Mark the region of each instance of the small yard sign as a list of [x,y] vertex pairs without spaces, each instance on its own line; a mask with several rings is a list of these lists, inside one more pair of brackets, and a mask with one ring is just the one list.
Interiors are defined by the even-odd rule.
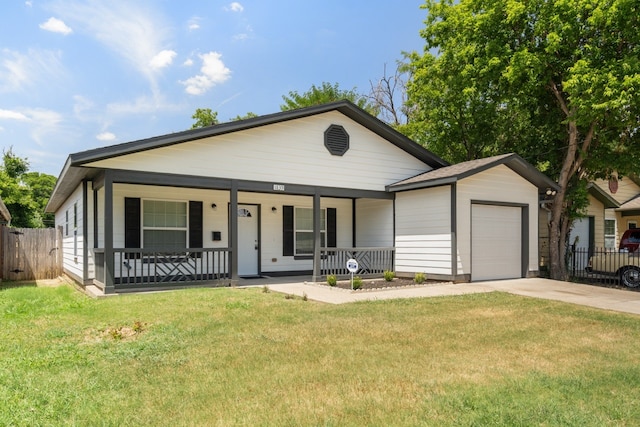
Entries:
[[353,259],[348,259],[346,265],[347,269],[351,274],[351,288],[353,291],[353,277],[354,273],[358,271],[359,267],[357,260]]

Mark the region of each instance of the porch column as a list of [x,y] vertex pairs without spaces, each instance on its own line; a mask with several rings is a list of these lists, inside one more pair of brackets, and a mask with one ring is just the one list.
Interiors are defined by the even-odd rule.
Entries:
[[115,292],[114,282],[115,272],[114,253],[113,234],[114,230],[113,223],[113,176],[111,171],[107,170],[104,176],[104,249],[104,294],[110,294]]
[[230,197],[229,214],[229,247],[231,251],[230,264],[229,269],[232,280],[239,280],[238,271],[238,259],[239,255],[238,244],[238,184],[237,180],[232,180],[231,183]]
[[89,225],[87,220],[88,216],[88,193],[88,182],[86,179],[82,181],[82,213],[83,219],[82,224],[83,246],[83,272],[82,276],[83,282],[83,286],[89,282],[88,272],[89,268],[89,247],[87,243],[89,240]]
[[321,244],[321,211],[320,207],[321,197],[318,189],[316,189],[313,200],[313,233],[314,238],[313,253],[313,270],[312,281],[316,282],[320,280],[320,272],[321,256],[320,252]]

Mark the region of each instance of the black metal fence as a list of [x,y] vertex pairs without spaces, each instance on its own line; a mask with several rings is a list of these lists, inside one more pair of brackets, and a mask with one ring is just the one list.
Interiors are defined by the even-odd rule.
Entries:
[[595,248],[581,248],[569,247],[566,254],[565,259],[567,270],[571,280],[576,282],[607,285],[616,285],[630,287],[637,287],[640,274],[640,253],[634,253],[609,249]]

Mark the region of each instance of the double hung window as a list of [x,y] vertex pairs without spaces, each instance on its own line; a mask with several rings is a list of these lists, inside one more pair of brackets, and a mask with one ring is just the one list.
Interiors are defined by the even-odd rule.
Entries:
[[143,247],[153,249],[179,249],[187,247],[187,234],[188,230],[187,211],[187,203],[174,201],[144,200],[142,209],[143,213],[142,229]]
[[[309,208],[301,208],[295,207],[295,255],[313,255],[313,227],[313,209]],[[321,209],[320,227],[321,247],[326,247],[326,209]]]

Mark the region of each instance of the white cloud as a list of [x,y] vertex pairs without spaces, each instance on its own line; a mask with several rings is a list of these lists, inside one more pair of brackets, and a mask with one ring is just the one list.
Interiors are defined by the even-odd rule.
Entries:
[[25,5],[28,7],[32,7],[32,1],[25,1]]
[[116,139],[116,135],[110,132],[103,132],[97,135],[96,134],[96,139],[100,140],[101,141],[112,141]]
[[0,109],[0,119],[17,120],[25,121],[29,118],[22,113],[17,111],[16,111]]
[[62,34],[67,35],[74,31],[69,27],[61,20],[54,17],[50,17],[49,20],[39,25],[40,28],[44,30]]
[[7,92],[17,92],[39,83],[43,83],[49,84],[61,78],[64,74],[61,62],[61,53],[58,51],[47,51],[35,49],[31,49],[25,54],[13,51],[4,48],[0,53],[0,93]]
[[200,28],[200,23],[199,25],[200,18],[198,17],[192,17],[188,22],[188,27],[191,32]]
[[120,115],[143,114],[148,114],[160,111],[180,111],[183,107],[183,106],[172,104],[161,96],[155,97],[140,96],[132,102],[111,103],[107,105],[107,110],[108,114]]
[[190,59],[185,60],[183,64],[183,66],[185,66],[189,67],[193,65],[194,64],[193,60],[189,58]]
[[163,50],[156,55],[150,60],[150,65],[152,69],[158,69],[165,68],[173,62],[173,58],[178,54],[172,50]]
[[238,2],[232,2],[226,7],[225,8],[226,11],[238,12],[242,12],[244,9],[244,7]]
[[200,55],[199,56],[202,60],[203,64],[200,70],[201,74],[195,76],[179,83],[181,83],[186,86],[185,92],[194,95],[200,95],[206,92],[217,84],[225,82],[230,76],[231,72],[224,64],[221,59],[221,54],[217,52],[213,51],[208,53]]
[[240,41],[245,40],[249,38],[249,35],[245,33],[241,33],[233,36],[233,40],[238,41]]
[[72,22],[76,31],[88,34],[96,39],[110,50],[114,52],[130,64],[147,79],[155,96],[159,94],[157,79],[158,68],[152,65],[159,52],[163,51],[171,35],[170,27],[152,6],[154,2],[138,2],[122,0],[97,0],[89,2],[74,0],[60,0],[53,5],[55,12],[66,20]]

